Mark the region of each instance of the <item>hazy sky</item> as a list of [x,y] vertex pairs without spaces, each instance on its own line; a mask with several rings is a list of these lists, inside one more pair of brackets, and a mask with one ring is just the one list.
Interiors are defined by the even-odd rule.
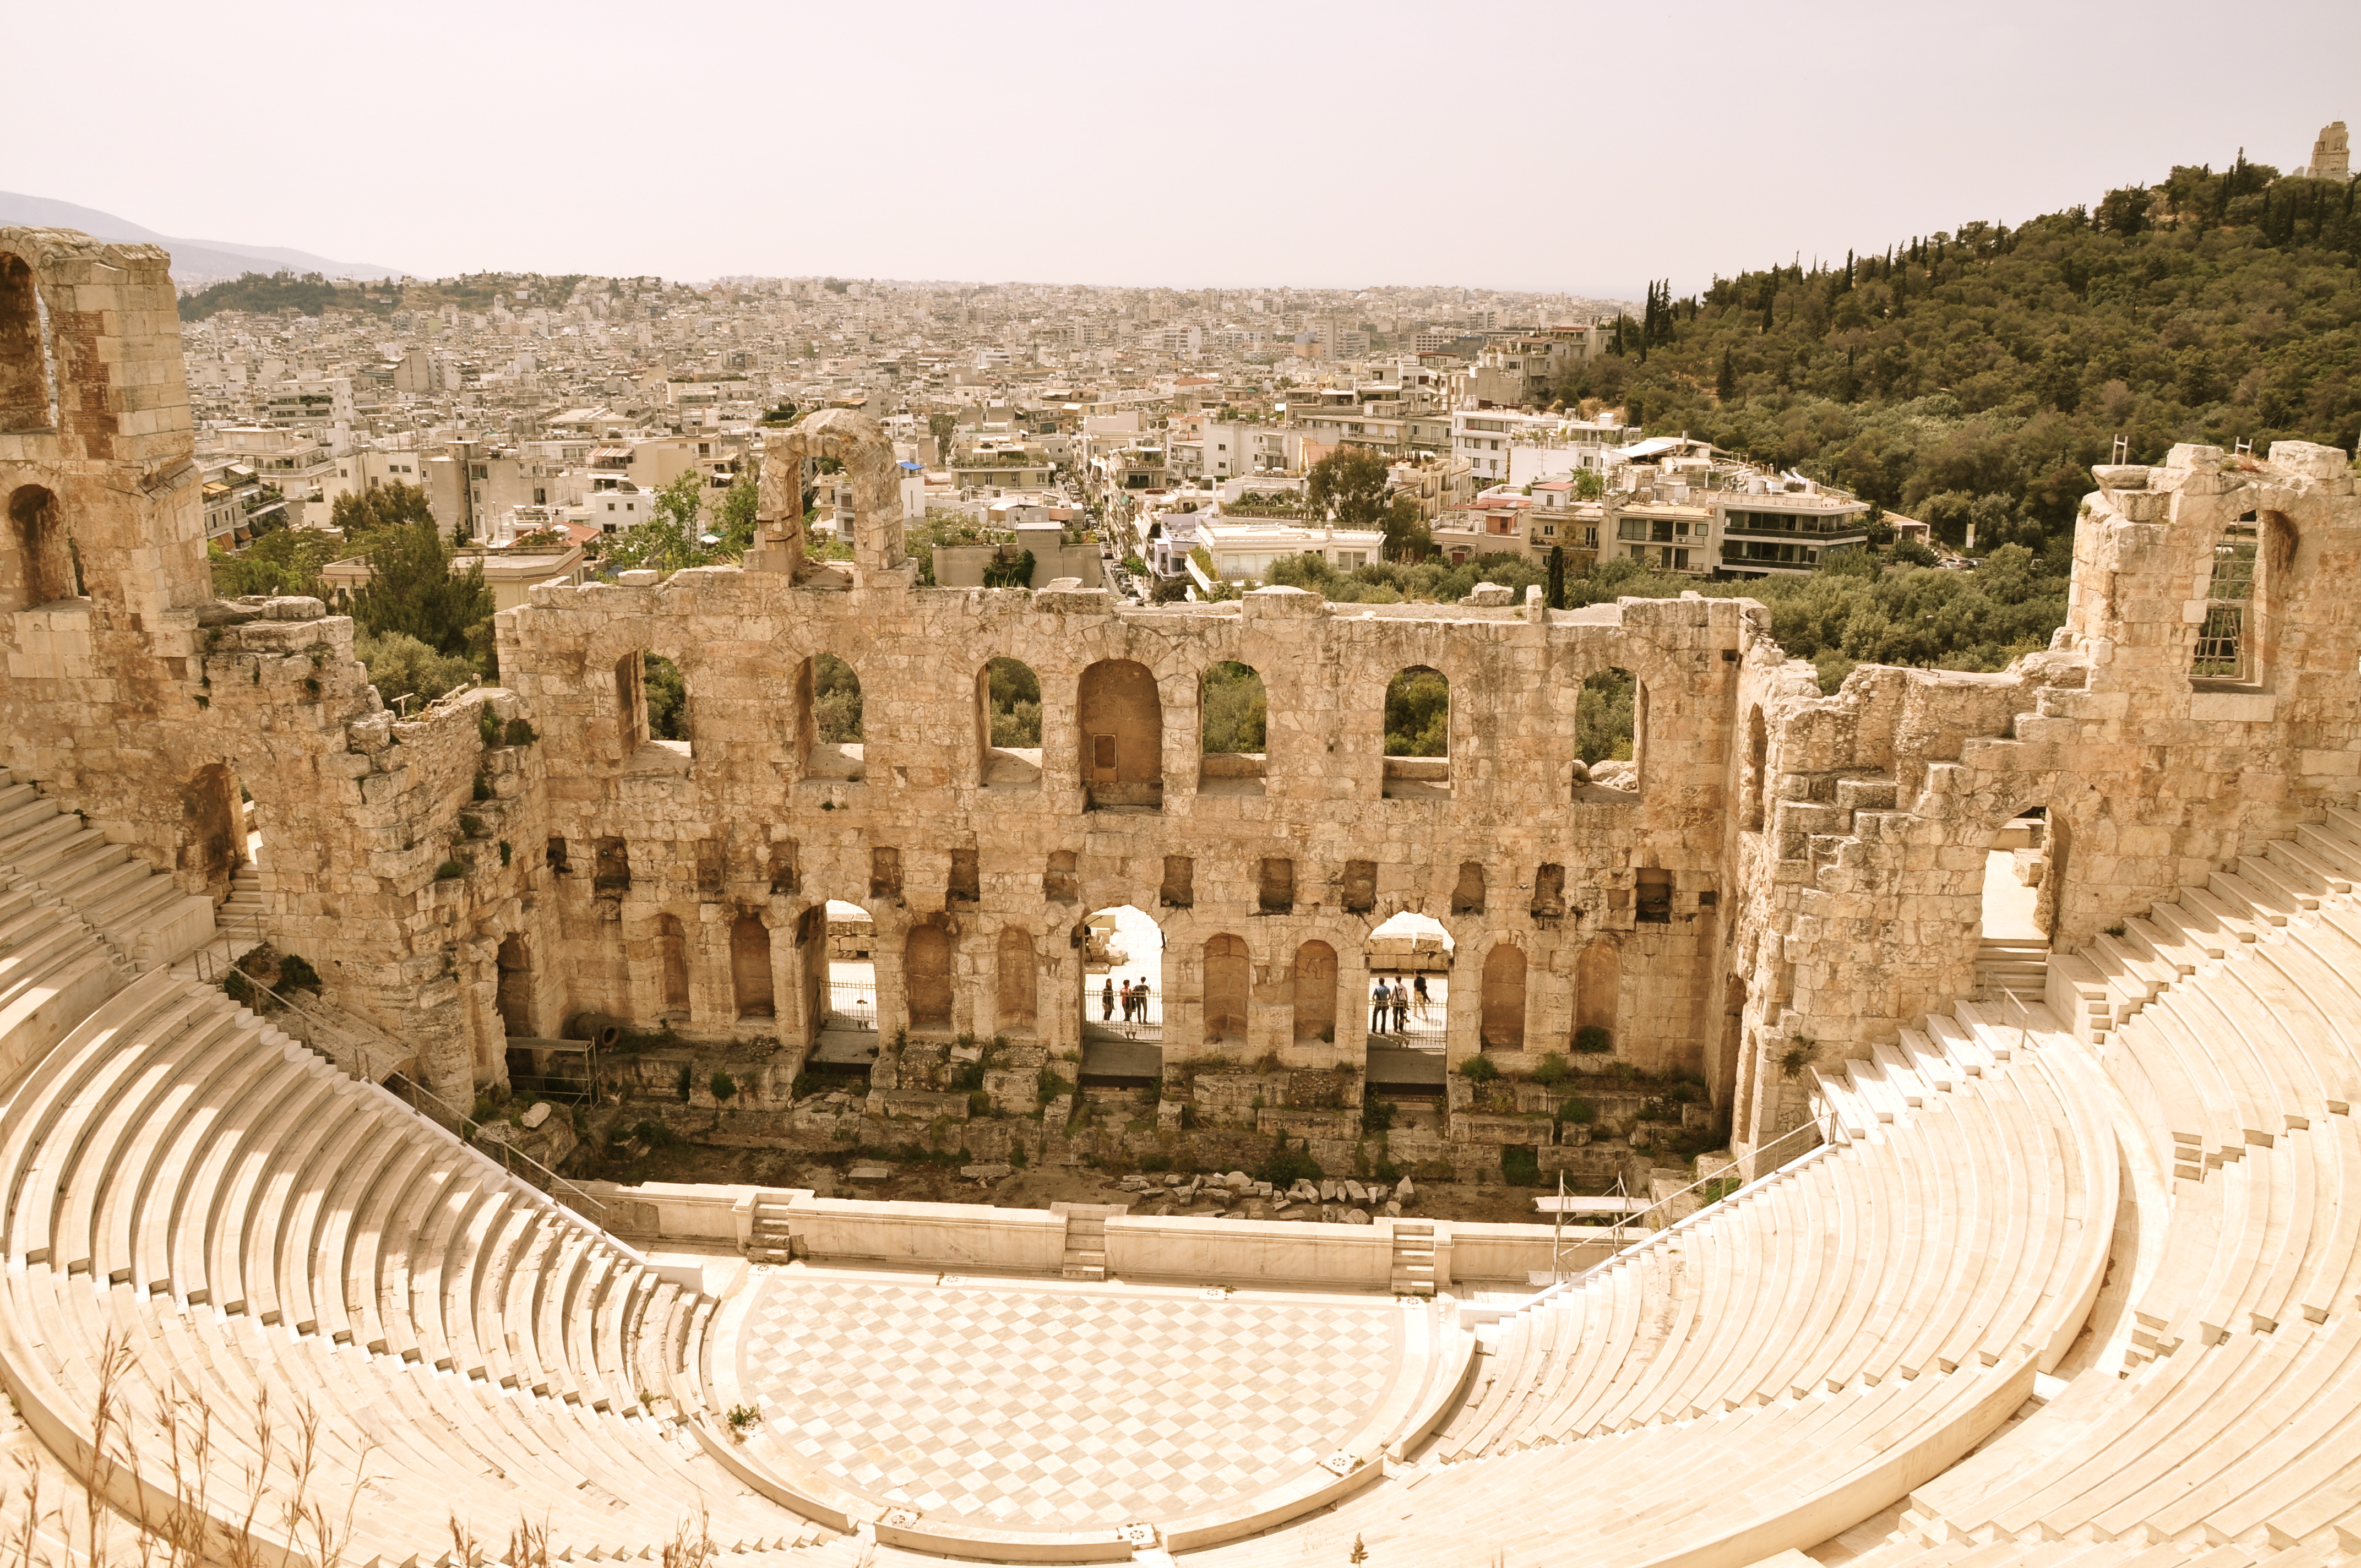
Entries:
[[1451,283],[1635,298],[1652,276],[1686,293],[1720,271],[1870,247],[1976,217],[2012,221],[2237,152],[2291,169],[2327,120],[2361,121],[2361,2],[2117,3],[1591,5],[1180,0],[1169,4],[708,3],[259,5],[117,4],[12,7],[0,30],[14,59],[0,189],[71,201],[174,235],[293,247],[433,275],[489,268],[699,278],[732,273],[1207,285]]

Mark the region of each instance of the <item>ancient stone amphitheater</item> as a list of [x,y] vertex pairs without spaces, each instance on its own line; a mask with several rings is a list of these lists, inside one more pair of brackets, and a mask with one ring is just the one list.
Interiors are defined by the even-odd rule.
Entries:
[[[1865,668],[1827,697],[1742,601],[1345,609],[1268,590],[1233,606],[1117,611],[1095,593],[917,589],[903,559],[873,425],[828,413],[772,444],[764,535],[743,566],[556,589],[500,617],[503,685],[397,721],[351,658],[351,624],[308,599],[216,603],[208,590],[171,288],[159,251],[0,228],[0,1367],[16,1469],[0,1524],[14,1560],[390,1563],[572,1561],[1536,1563],[2331,1563],[2361,1548],[2361,817],[2351,809],[2361,755],[2361,515],[2345,454],[2283,442],[2261,458],[2180,446],[2161,467],[2103,467],[2080,525],[2070,619],[2052,648],[1996,676]],[[1367,929],[1404,908],[1444,917],[1459,946],[1447,1051],[1517,1068],[1602,1015],[1636,1064],[1700,1070],[1730,1119],[1746,1185],[1565,1282],[1514,1299],[1387,1270],[1419,1229],[1083,1219],[1112,1279],[1063,1277],[1078,1217],[1007,1215],[1003,1240],[1039,1267],[862,1271],[810,1263],[851,1220],[801,1194],[738,1194],[736,1243],[704,1265],[631,1246],[421,1113],[505,1074],[502,1037],[583,1010],[726,1030],[754,990],[791,1043],[816,1038],[813,910],[834,890],[876,919],[879,1013],[927,1033],[999,1030],[1052,1051],[1080,1029],[1077,914],[1128,899],[1166,910],[1166,1062],[1266,1047],[1303,1070],[1362,1071],[1368,1040],[1353,1018]],[[1994,835],[2037,806],[2048,836],[2034,992],[1978,979],[1979,879]],[[315,964],[346,1030],[286,1036],[211,984],[231,898]],[[1247,787],[1195,757],[1197,672],[1229,658],[1267,672],[1272,747]],[[1634,788],[1592,785],[1570,763],[1572,694],[1610,663],[1642,682]],[[1411,663],[1453,680],[1452,753],[1440,769],[1385,758],[1372,694]],[[976,729],[976,671],[999,652],[1033,662],[1046,695],[1040,753],[997,756]],[[1372,1289],[1216,1287],[1268,1230],[1316,1257],[1377,1246]],[[825,455],[851,473],[860,548],[850,571],[803,560],[799,469]],[[873,718],[858,753],[812,739],[809,657],[832,648],[862,671]],[[634,684],[645,651],[682,663],[699,728],[691,747],[650,750]],[[259,883],[238,875],[236,779],[271,851]]]

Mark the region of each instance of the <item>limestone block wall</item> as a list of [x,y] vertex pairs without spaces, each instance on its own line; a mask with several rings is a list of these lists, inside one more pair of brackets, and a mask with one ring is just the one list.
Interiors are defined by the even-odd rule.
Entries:
[[[708,1034],[757,1031],[807,1042],[820,953],[806,940],[828,898],[861,904],[874,918],[880,1016],[886,1030],[1029,1034],[1055,1050],[1080,1044],[1082,921],[1091,912],[1127,902],[1162,925],[1167,1059],[1275,1053],[1294,1067],[1359,1066],[1365,1041],[1368,932],[1399,909],[1433,915],[1454,934],[1453,1052],[1474,1053],[1487,958],[1504,943],[1525,955],[1522,1054],[1566,1048],[1583,948],[1601,940],[1624,949],[1611,1001],[1592,1000],[1627,1058],[1650,1069],[1705,1067],[1698,1016],[1717,959],[1721,803],[1741,606],[1730,601],[1636,601],[1571,614],[1450,606],[1337,609],[1294,589],[1261,590],[1240,605],[1115,610],[1104,595],[918,588],[893,573],[863,587],[766,570],[684,571],[663,584],[544,587],[500,620],[502,671],[544,737],[551,830],[573,870],[557,880],[569,1004]],[[1387,797],[1383,694],[1395,672],[1422,663],[1445,674],[1453,700],[1447,799]],[[1269,735],[1259,794],[1202,789],[1200,684],[1207,667],[1234,659],[1257,668],[1268,691]],[[1609,664],[1631,670],[1650,694],[1637,795],[1576,785],[1574,716],[1583,678]],[[996,655],[1030,664],[1044,689],[1039,769],[1003,784],[983,720],[980,675]],[[847,661],[862,681],[863,740],[851,761],[811,740],[809,660],[825,652]],[[634,727],[630,663],[659,653],[683,671],[693,737],[683,746],[645,740]],[[750,916],[771,934],[774,1018],[740,1019],[730,933]],[[1334,953],[1333,1039],[1296,1029],[1297,964],[1315,941]],[[1155,759],[1143,793],[1093,809],[1093,735]],[[1243,1009],[1205,1009],[1207,944],[1243,942],[1248,969]],[[1030,945],[1035,1006],[1030,1030],[1002,1016],[1003,969]],[[1671,895],[1660,921],[1643,922],[1632,892],[1642,872],[1661,872]],[[1093,670],[1141,668],[1119,702],[1095,707]],[[1455,910],[1467,866],[1481,867],[1481,908]],[[1534,893],[1543,866],[1557,868],[1543,913]],[[1291,894],[1273,905],[1273,861]],[[600,845],[617,873],[599,887]],[[932,989],[950,973],[948,1012]]]

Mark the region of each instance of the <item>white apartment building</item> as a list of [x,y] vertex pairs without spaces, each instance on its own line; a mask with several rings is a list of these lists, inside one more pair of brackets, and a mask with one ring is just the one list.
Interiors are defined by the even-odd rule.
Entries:
[[[1198,520],[1195,529],[1196,543],[1213,559],[1218,576],[1229,582],[1265,578],[1275,561],[1306,554],[1318,554],[1338,571],[1347,571],[1382,559],[1383,535],[1380,531],[1334,529],[1257,519],[1231,520],[1218,515]],[[1192,576],[1202,577],[1202,570],[1191,561]]]

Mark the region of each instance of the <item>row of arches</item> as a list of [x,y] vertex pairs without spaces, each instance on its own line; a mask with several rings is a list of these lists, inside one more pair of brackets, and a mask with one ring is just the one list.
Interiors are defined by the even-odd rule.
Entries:
[[[1093,809],[1159,809],[1165,775],[1163,704],[1154,673],[1133,660],[1103,660],[1083,670],[1076,689],[1077,773]],[[1235,660],[1211,664],[1200,677],[1200,792],[1259,794],[1270,722],[1268,691],[1260,671]],[[1038,673],[1016,658],[995,656],[974,675],[974,737],[980,780],[986,788],[1033,785],[1043,774],[1044,692]],[[1414,664],[1395,674],[1385,691],[1383,726],[1388,795],[1410,795],[1448,788],[1453,728],[1450,682],[1438,669]],[[795,741],[810,776],[858,779],[865,764],[864,704],[858,671],[838,655],[821,651],[802,662],[795,675]],[[695,757],[695,693],[676,663],[661,654],[635,650],[618,660],[613,672],[618,746],[626,761],[653,742]],[[1627,670],[1611,667],[1587,676],[1577,697],[1573,751],[1584,764],[1631,761],[1636,775],[1646,729],[1647,689]]]

